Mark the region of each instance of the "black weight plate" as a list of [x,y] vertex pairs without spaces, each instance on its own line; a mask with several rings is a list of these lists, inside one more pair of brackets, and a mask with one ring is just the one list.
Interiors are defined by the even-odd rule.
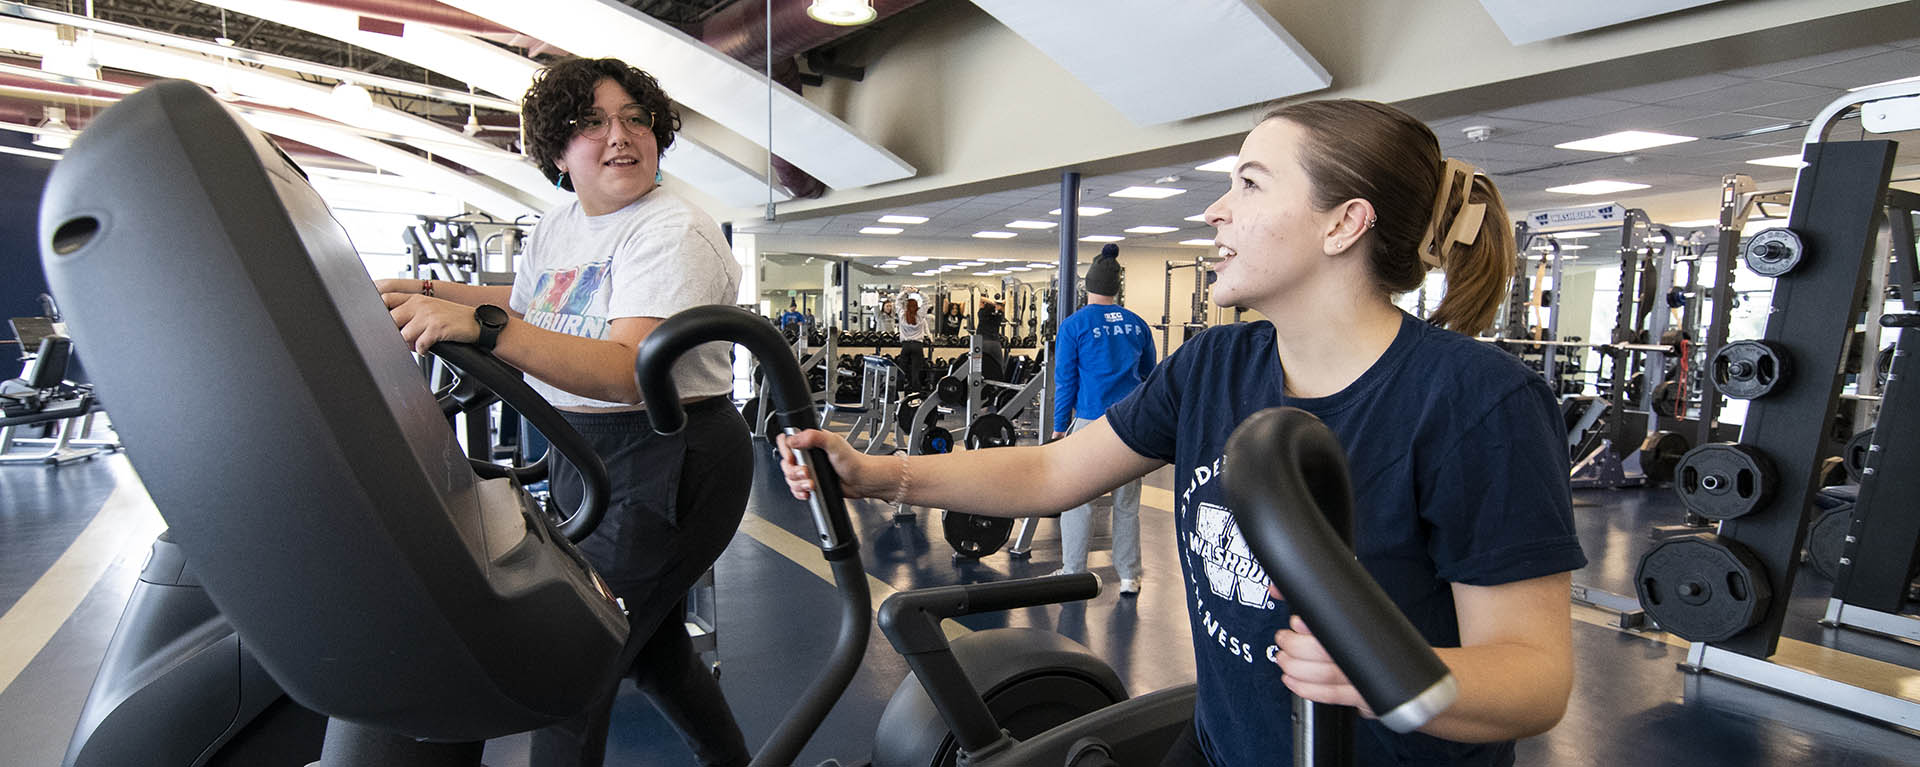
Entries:
[[1845,446],[1842,456],[1847,473],[1852,482],[1857,483],[1861,480],[1863,470],[1866,466],[1873,437],[1874,429],[1870,427],[1856,433],[1850,438]]
[[1660,431],[1649,434],[1640,447],[1640,462],[1643,474],[1650,482],[1671,482],[1680,461],[1691,447],[1690,440],[1685,436],[1676,432]]
[[1714,642],[1728,639],[1756,625],[1766,613],[1771,597],[1770,587],[1759,563],[1742,545],[1708,532],[1671,538],[1655,546],[1641,559],[1636,575],[1636,589],[1642,607],[1664,629],[1689,641]]
[[1788,228],[1770,228],[1757,233],[1748,241],[1744,253],[1745,262],[1751,270],[1764,276],[1778,277],[1792,270],[1800,262],[1804,249],[1798,235]]
[[936,385],[935,394],[941,404],[951,407],[959,407],[966,405],[967,387],[964,379],[950,375],[941,378]]
[[942,520],[943,536],[958,555],[969,558],[978,558],[992,554],[1005,544],[1009,537],[1013,524],[1012,518],[987,516],[948,511],[943,513]]
[[1850,503],[1827,510],[1817,517],[1809,529],[1806,544],[1807,562],[1814,570],[1830,580],[1836,578],[1846,546],[1846,538],[1851,528],[1854,505]]
[[996,414],[988,413],[978,417],[968,426],[966,444],[969,450],[1015,445],[1017,439],[1017,432],[1009,419]]
[[923,433],[917,454],[939,454],[950,453],[953,448],[953,440],[951,432],[941,427],[935,426],[929,426]]
[[1679,384],[1674,381],[1665,381],[1655,388],[1652,408],[1657,415],[1670,418],[1676,417],[1680,406],[1679,399]]
[[1674,471],[1673,482],[1675,490],[1689,510],[1713,520],[1735,519],[1752,512],[1767,500],[1772,490],[1776,475],[1769,461],[1753,447],[1732,443],[1709,443],[1692,449],[1683,455]]
[[1715,384],[1721,394],[1739,399],[1754,399],[1770,393],[1788,376],[1787,359],[1781,351],[1769,342],[1758,340],[1745,340],[1727,343],[1716,354],[1710,366]]

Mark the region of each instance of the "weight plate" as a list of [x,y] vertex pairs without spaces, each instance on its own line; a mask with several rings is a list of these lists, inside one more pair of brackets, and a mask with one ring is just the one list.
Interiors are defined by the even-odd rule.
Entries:
[[967,389],[965,381],[958,377],[950,375],[941,378],[936,385],[935,394],[941,404],[951,407],[960,407],[965,405],[967,396]]
[[1770,462],[1755,448],[1734,443],[1709,443],[1685,452],[1674,470],[1674,488],[1688,509],[1709,519],[1720,520],[1734,519],[1749,514],[1769,499],[1776,476]]
[[1669,539],[1653,547],[1641,560],[1636,574],[1636,589],[1642,607],[1663,629],[1690,641],[1709,642],[1724,641],[1756,625],[1766,613],[1772,593],[1760,563],[1741,544],[1711,533],[1698,533]]
[[1848,503],[1822,512],[1809,528],[1806,545],[1807,562],[1814,570],[1830,580],[1837,577],[1841,558],[1845,555],[1846,539],[1852,524],[1854,504]]
[[1674,381],[1665,381],[1655,388],[1652,408],[1656,414],[1665,417],[1672,418],[1677,416],[1680,405],[1679,400],[1679,384]]
[[1874,433],[1874,429],[1870,427],[1854,434],[1845,445],[1842,456],[1847,473],[1852,482],[1857,483],[1861,480],[1867,462]]
[[953,448],[953,440],[951,432],[941,427],[935,426],[928,426],[923,433],[917,454],[925,455],[950,453]]
[[992,554],[1007,542],[1013,525],[1012,518],[987,516],[948,511],[943,513],[942,524],[944,538],[953,548],[956,554],[968,558],[978,558]]
[[1017,441],[1017,433],[1011,421],[1000,415],[989,413],[980,416],[971,423],[967,430],[966,445],[970,450],[1014,445]]
[[1640,461],[1643,475],[1651,482],[1671,482],[1680,461],[1691,447],[1690,440],[1678,432],[1660,431],[1649,434],[1640,447]]
[[1745,262],[1752,271],[1767,277],[1780,277],[1795,268],[1801,260],[1804,249],[1799,236],[1788,228],[1771,228],[1759,232],[1750,239],[1744,251]]
[[1787,359],[1780,349],[1768,342],[1759,340],[1744,340],[1727,343],[1716,354],[1711,365],[1715,385],[1723,395],[1740,399],[1753,399],[1771,393],[1788,375]]

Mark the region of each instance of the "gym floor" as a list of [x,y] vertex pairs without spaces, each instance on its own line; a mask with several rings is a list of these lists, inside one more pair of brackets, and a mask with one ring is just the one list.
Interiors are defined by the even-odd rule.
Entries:
[[[122,454],[55,468],[0,466],[0,753],[9,765],[57,766],[148,543],[163,525]],[[1714,676],[1682,673],[1686,643],[1658,632],[1639,634],[1611,628],[1611,614],[1576,606],[1574,626],[1577,680],[1568,715],[1555,730],[1520,743],[1520,764],[1585,765],[1668,763],[1702,767],[1790,764],[1870,766],[1913,764],[1914,734]],[[811,538],[807,511],[784,491],[769,451],[760,443],[757,482],[745,524],[717,566],[720,678],[751,745],[764,739],[813,675],[835,636],[834,595]],[[1085,643],[1114,666],[1135,695],[1190,679],[1192,659],[1172,538],[1170,471],[1149,476],[1142,509],[1143,550],[1148,576],[1137,599],[1109,593],[1087,602],[969,618],[968,630],[1011,625],[1050,628]],[[1003,551],[977,561],[954,563],[933,511],[896,523],[891,505],[856,501],[854,511],[876,603],[894,590],[1046,574],[1059,566],[1057,525],[1043,521],[1030,560],[1013,560]],[[1592,565],[1575,576],[1576,583],[1630,595],[1633,566],[1649,545],[1648,528],[1680,521],[1680,508],[1667,489],[1577,491],[1575,515]],[[862,671],[802,756],[801,764],[864,758],[872,741],[872,727],[906,668],[876,630]],[[1828,584],[1802,569],[1782,646],[1829,646],[1914,669],[1920,667],[1920,647],[1817,626]],[[689,754],[641,696],[628,687],[617,704],[608,764],[687,764]],[[525,765],[525,736],[490,743],[486,762],[497,767]],[[1092,564],[1112,584],[1104,522],[1096,522]]]

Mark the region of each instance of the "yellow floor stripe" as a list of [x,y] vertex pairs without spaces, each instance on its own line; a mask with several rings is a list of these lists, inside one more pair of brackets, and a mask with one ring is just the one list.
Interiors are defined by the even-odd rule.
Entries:
[[142,485],[122,460],[115,460],[117,486],[93,519],[55,563],[36,582],[4,615],[0,615],[0,692],[4,692],[59,629],[114,562],[135,542],[151,541],[165,526]]
[[[795,535],[759,516],[749,513],[743,519],[739,530],[784,557],[803,567],[828,584],[834,584],[832,572],[822,555],[819,547],[810,541]],[[869,574],[867,578],[873,608],[877,610],[883,601],[897,592],[893,587]],[[970,633],[970,630],[950,620],[943,622],[943,629],[950,640]]]

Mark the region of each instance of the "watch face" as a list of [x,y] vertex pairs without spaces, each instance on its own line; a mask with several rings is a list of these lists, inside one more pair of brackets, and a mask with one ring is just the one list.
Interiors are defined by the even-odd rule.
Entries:
[[475,314],[476,319],[483,327],[497,329],[502,328],[506,325],[508,316],[505,310],[495,305],[488,304],[477,307]]

